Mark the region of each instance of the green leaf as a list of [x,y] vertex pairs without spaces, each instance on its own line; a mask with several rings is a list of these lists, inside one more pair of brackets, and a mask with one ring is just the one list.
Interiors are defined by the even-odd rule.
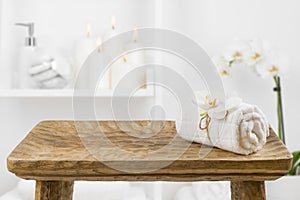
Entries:
[[207,115],[207,112],[203,112],[205,113],[201,113],[200,116],[201,117],[205,117],[203,116]]
[[289,173],[289,175],[295,175],[296,173],[297,167],[300,166],[300,150],[298,151],[296,151],[292,153],[293,156],[292,167]]

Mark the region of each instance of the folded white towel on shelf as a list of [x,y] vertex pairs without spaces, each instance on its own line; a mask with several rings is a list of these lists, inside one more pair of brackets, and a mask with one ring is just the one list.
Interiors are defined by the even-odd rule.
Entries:
[[63,76],[56,70],[57,66],[55,59],[51,59],[47,61],[32,65],[29,70],[29,73],[32,78],[36,83],[38,87],[43,89],[64,88],[67,84],[67,79]]
[[[200,127],[197,127],[197,134],[185,132],[186,129],[183,127],[179,133],[182,137],[190,141],[204,144],[239,154],[248,155],[260,150],[266,142],[266,139],[269,135],[269,128],[268,123],[262,111],[257,106],[239,102],[235,100],[227,102],[222,112],[218,107],[215,99],[207,103],[216,109],[207,109],[205,113],[199,118],[199,122],[202,120]],[[192,125],[183,121],[180,126],[187,126]],[[204,109],[200,109],[200,114]],[[231,102],[235,102],[235,106]],[[213,112],[217,110],[219,112]]]

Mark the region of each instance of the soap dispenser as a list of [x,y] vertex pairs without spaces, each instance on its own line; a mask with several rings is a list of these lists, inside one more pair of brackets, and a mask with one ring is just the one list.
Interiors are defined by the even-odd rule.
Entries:
[[35,37],[34,36],[34,23],[16,23],[15,25],[24,27],[28,29],[28,35],[29,36],[25,37],[25,41],[24,46],[22,46],[20,50],[20,54],[18,70],[18,81],[17,79],[18,84],[18,88],[23,89],[34,88],[34,83],[30,78],[29,73],[29,69],[33,59],[34,55],[36,52],[36,48],[37,42]]
[[15,25],[26,27],[28,30],[28,37],[25,38],[25,42],[22,46],[20,50],[19,68],[18,79],[18,88],[25,89],[31,88],[38,89],[53,89],[64,88],[68,83],[68,77],[70,68],[70,64],[65,57],[64,58],[61,54],[57,54],[61,51],[57,50],[51,51],[49,48],[37,47],[36,40],[34,36],[34,23],[18,23]]

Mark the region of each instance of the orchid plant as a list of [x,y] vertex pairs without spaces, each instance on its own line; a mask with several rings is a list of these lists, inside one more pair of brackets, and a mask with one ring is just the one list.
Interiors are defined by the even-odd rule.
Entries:
[[[216,62],[220,75],[224,77],[230,76],[233,67],[239,65],[243,65],[250,68],[254,73],[260,77],[268,78],[272,78],[275,84],[274,91],[276,92],[277,102],[277,108],[278,130],[278,137],[285,143],[284,121],[283,116],[283,111],[282,98],[280,77],[282,73],[286,68],[286,59],[280,55],[269,46],[266,41],[256,38],[257,39],[245,40],[237,40],[225,50],[221,57],[220,56]],[[294,176],[297,170],[300,165],[300,151],[295,151],[297,152],[293,152],[293,165],[291,170],[289,174]]]

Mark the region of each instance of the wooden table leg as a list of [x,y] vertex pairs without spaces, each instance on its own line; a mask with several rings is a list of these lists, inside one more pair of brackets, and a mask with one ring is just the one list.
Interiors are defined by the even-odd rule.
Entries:
[[35,196],[35,200],[72,200],[73,194],[73,188],[74,182],[72,181],[36,181],[36,187]]
[[234,200],[266,200],[265,190],[265,186],[264,181],[231,181],[231,199]]

